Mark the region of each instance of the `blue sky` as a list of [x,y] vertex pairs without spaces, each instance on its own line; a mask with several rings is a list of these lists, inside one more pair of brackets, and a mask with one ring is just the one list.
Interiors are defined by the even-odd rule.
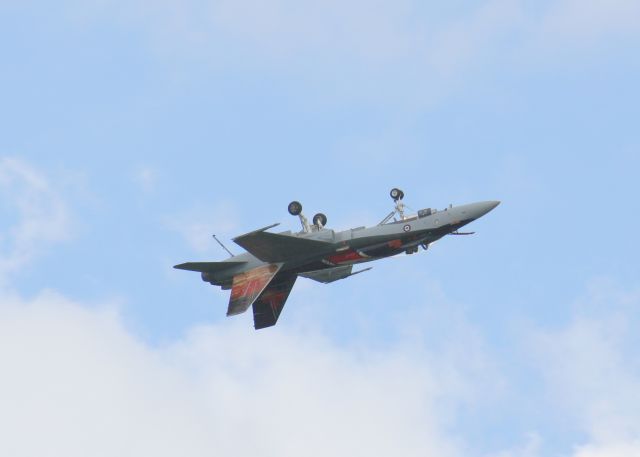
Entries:
[[[25,2],[0,4],[0,113],[1,360],[9,376],[0,383],[0,422],[13,438],[0,445],[7,455],[36,455],[49,448],[56,455],[171,454],[300,455],[354,455],[623,456],[640,454],[640,373],[637,330],[639,320],[637,174],[640,168],[639,7],[637,2],[487,0],[438,3],[403,1],[298,3],[285,0],[106,2]],[[327,286],[299,279],[276,328],[254,333],[250,315],[224,318],[227,296],[193,275],[170,267],[187,260],[219,260],[225,255],[210,237],[214,232],[231,245],[231,237],[275,222],[294,230],[299,224],[285,212],[289,200],[301,200],[308,216],[322,210],[335,230],[377,223],[391,210],[390,187],[403,188],[413,209],[499,198],[503,204],[473,225],[475,237],[441,239],[428,253],[377,262],[371,272]],[[27,444],[21,438],[35,434],[43,438]]]

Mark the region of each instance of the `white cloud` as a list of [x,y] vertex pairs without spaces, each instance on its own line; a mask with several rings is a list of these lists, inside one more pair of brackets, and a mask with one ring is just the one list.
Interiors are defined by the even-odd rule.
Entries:
[[425,348],[406,346],[380,351],[351,347],[340,347],[317,335],[284,330],[261,332],[227,321],[220,325],[197,327],[183,340],[162,348],[151,348],[128,333],[110,307],[89,309],[49,291],[30,301],[4,296],[0,301],[0,361],[4,369],[0,382],[0,431],[0,454],[16,456],[53,455],[75,456],[140,455],[234,455],[238,456],[337,455],[387,456],[392,455],[460,455],[457,441],[448,435],[442,418],[451,416],[438,405],[442,399],[456,398],[457,393],[431,362],[438,355],[425,353]]
[[64,202],[45,176],[25,162],[19,159],[6,157],[0,159],[0,202],[8,211],[17,213],[17,217],[4,217],[0,235],[2,254],[0,258],[0,277],[17,270],[25,265],[50,243],[68,239],[71,227],[69,213]]
[[640,304],[640,296],[637,292],[623,293],[611,289],[611,284],[599,282],[591,288],[590,296],[579,301],[575,316],[566,327],[553,331],[537,331],[533,343],[541,364],[541,371],[547,380],[549,389],[556,401],[558,414],[566,415],[576,426],[588,434],[588,442],[576,449],[576,456],[627,455],[640,455],[640,364],[638,360],[638,345],[637,326],[640,322],[638,311]]
[[[446,315],[448,339],[424,343],[422,333],[410,329],[426,327],[418,321],[434,320],[433,315],[418,313],[407,317],[406,333],[397,344],[372,347],[365,340],[339,346],[308,327],[301,331],[290,325],[260,332],[235,320],[191,328],[186,337],[163,347],[151,347],[129,332],[112,305],[87,306],[46,290],[29,301],[16,295],[0,294],[0,362],[4,370],[0,382],[0,431],[0,454],[16,456],[55,455],[73,456],[150,455],[309,455],[434,455],[445,456],[482,455],[468,450],[464,430],[456,430],[456,411],[462,408],[494,408],[490,391],[497,380],[481,338],[460,316]],[[558,408],[548,414],[563,414],[585,428],[589,438],[570,453],[574,457],[611,457],[640,455],[637,364],[630,358],[635,350],[626,346],[628,332],[618,319],[597,322],[582,316],[558,331],[538,331],[536,346],[549,389],[558,393]],[[495,457],[534,457],[543,454],[543,436],[533,431],[519,447],[491,454]],[[623,302],[636,294],[624,294]]]

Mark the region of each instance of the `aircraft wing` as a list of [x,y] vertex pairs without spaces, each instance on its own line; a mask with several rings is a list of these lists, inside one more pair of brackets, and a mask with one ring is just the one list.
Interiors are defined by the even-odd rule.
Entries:
[[291,290],[293,287],[297,278],[295,274],[285,274],[276,275],[276,276],[263,291],[253,304],[254,327],[256,330],[275,325],[277,321]]
[[246,272],[235,275],[233,279],[231,294],[227,313],[228,316],[244,313],[248,308],[260,295],[270,283],[283,264],[272,264],[255,268]]
[[301,238],[291,235],[277,234],[264,231],[274,226],[273,225],[240,236],[233,239],[234,242],[242,247],[259,259],[265,262],[274,263],[283,262],[294,259],[310,257],[327,253],[332,251],[332,243],[309,239]]
[[329,283],[355,275],[371,269],[371,267],[354,272],[352,272],[353,265],[347,265],[345,266],[341,266],[319,270],[301,273],[298,275],[323,283]]

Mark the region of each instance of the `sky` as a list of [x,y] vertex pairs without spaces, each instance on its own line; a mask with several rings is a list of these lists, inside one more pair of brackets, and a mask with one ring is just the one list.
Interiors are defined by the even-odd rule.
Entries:
[[[640,3],[634,0],[514,0],[394,1],[110,0],[44,2],[0,1],[0,444],[0,455],[108,456],[117,455],[354,456],[617,457],[640,456],[640,316],[638,180],[640,165]],[[171,268],[184,261],[221,260],[227,256],[210,236],[215,233],[237,254],[232,237],[279,221],[283,230],[300,228],[285,209],[292,199],[302,202],[307,217],[322,211],[335,230],[378,223],[391,209],[390,188],[403,188],[406,204],[415,209],[498,199],[502,205],[470,226],[475,236],[443,238],[424,253],[376,261],[371,271],[328,286],[299,278],[276,327],[255,332],[250,313],[226,319],[227,293],[202,282],[198,275]]]

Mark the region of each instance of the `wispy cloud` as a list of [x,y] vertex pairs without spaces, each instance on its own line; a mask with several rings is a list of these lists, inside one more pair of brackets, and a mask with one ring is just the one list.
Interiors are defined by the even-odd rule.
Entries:
[[134,182],[138,185],[143,192],[147,193],[151,193],[155,189],[157,182],[159,178],[159,174],[157,170],[149,166],[141,166],[134,172],[133,177]]
[[517,0],[490,0],[481,4],[465,16],[456,17],[434,31],[430,45],[428,49],[427,60],[434,69],[447,76],[461,76],[469,65],[479,63],[481,59],[494,56],[502,51],[511,52],[522,44],[521,30],[526,25],[526,15],[522,3]]
[[537,457],[542,455],[540,449],[542,440],[540,435],[536,433],[530,433],[527,437],[526,443],[513,449],[502,451],[498,453],[489,457]]
[[224,237],[233,235],[238,226],[238,217],[236,209],[232,203],[228,201],[220,201],[215,204],[210,206],[204,205],[196,205],[179,213],[165,217],[163,223],[170,230],[178,232],[195,252],[200,253],[204,253],[211,252],[211,248],[217,248],[217,245],[212,238],[213,234]]
[[583,446],[577,449],[573,457],[632,457],[640,454],[640,440],[635,440],[634,442],[620,443],[601,445],[589,445]]
[[354,0],[345,2],[331,0],[319,3],[302,3],[289,0],[260,1],[256,0],[181,1],[167,0],[161,2],[108,0],[97,3],[72,3],[71,10],[84,21],[110,21],[143,31],[153,49],[161,55],[202,59],[217,67],[259,66],[261,72],[285,72],[298,80],[331,82],[337,97],[363,96],[389,100],[400,95],[404,103],[429,101],[461,81],[473,80],[475,68],[506,59],[511,63],[554,52],[568,43],[590,49],[594,41],[609,40],[612,36],[639,36],[640,5],[634,0],[597,1],[562,0],[533,6],[523,0],[486,0],[468,8],[454,10],[438,4],[404,0],[396,2]]
[[2,204],[9,212],[3,220],[0,236],[3,251],[0,261],[0,277],[13,272],[24,266],[51,243],[67,239],[71,230],[70,215],[65,203],[44,175],[27,163],[18,158],[0,158],[0,196]]
[[557,42],[589,47],[596,41],[612,38],[635,36],[640,36],[640,3],[635,0],[563,0],[558,2],[552,2],[550,7],[541,25],[541,30],[544,35],[549,36]]

